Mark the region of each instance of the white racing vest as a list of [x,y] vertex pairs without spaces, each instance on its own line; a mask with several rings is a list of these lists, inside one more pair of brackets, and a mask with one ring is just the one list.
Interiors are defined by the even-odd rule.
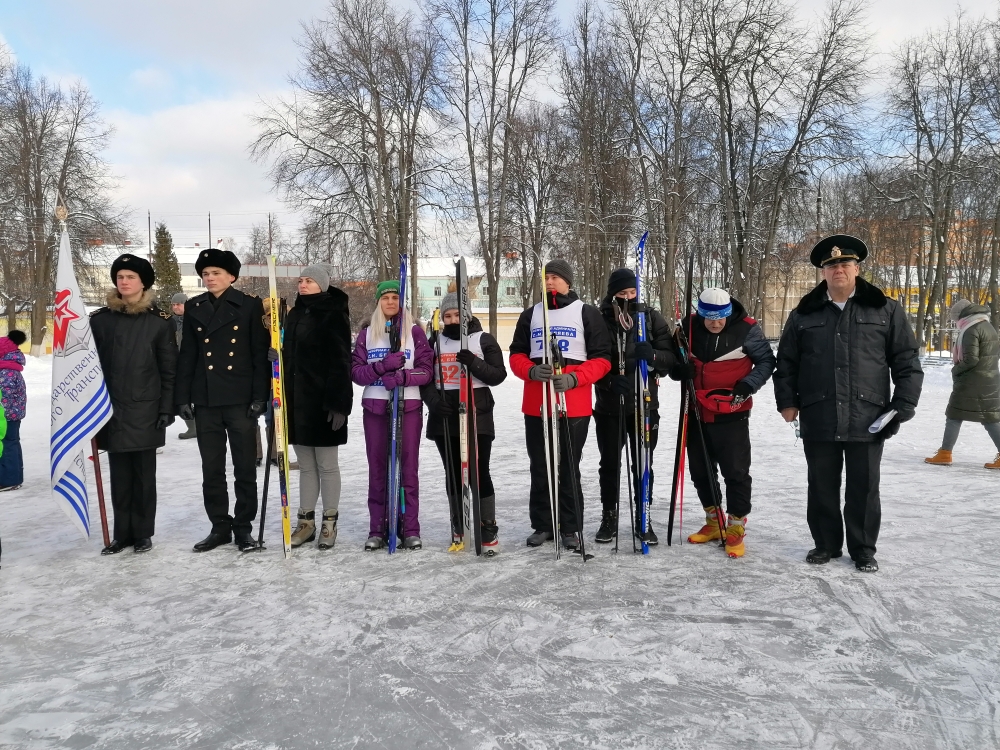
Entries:
[[[445,390],[457,390],[460,386],[460,365],[457,360],[457,354],[461,349],[461,342],[441,335],[439,339],[441,372]],[[468,335],[468,349],[481,359],[484,359],[481,343],[482,331]],[[473,388],[487,387],[485,383],[472,375]]]
[[[550,334],[555,336],[564,357],[568,360],[582,362],[588,360],[583,319],[583,301],[576,300],[566,307],[548,310]],[[543,347],[547,342],[543,343],[543,321],[541,301],[534,306],[531,321],[531,348],[530,359],[541,360],[543,355]]]
[[[369,365],[382,360],[390,353],[390,344],[388,336],[384,331],[377,333],[369,326],[367,330],[366,339],[367,361]],[[390,400],[393,391],[385,389],[381,378],[365,388],[363,394],[363,399]],[[413,359],[412,334],[407,342],[409,346],[405,351],[405,359],[404,369],[412,370],[414,365]],[[402,398],[420,400],[420,390],[418,386],[408,386],[403,389]]]

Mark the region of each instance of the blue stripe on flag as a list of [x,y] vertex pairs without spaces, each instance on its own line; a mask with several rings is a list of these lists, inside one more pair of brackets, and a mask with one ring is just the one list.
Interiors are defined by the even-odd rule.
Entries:
[[67,453],[76,447],[80,439],[103,421],[104,417],[111,413],[111,404],[106,391],[102,392],[105,400],[97,404],[88,412],[79,414],[71,421],[76,423],[71,434],[64,435],[58,444],[52,446],[50,457],[53,477],[55,468]]
[[67,471],[60,480],[70,482],[76,486],[78,491],[78,495],[83,499],[83,505],[87,518],[87,523],[89,528],[89,506],[87,489],[85,484],[79,476],[71,472]]
[[79,412],[54,434],[52,435],[51,442],[55,445],[64,433],[72,427],[75,422],[80,418],[80,415],[85,413],[100,399],[107,397],[106,383],[102,382],[96,394],[91,398],[89,402],[82,407]]
[[88,516],[89,514],[81,510],[81,507],[86,507],[85,502],[82,502],[76,494],[76,490],[63,480],[60,480],[53,489],[64,497],[80,519],[89,537],[90,526]]

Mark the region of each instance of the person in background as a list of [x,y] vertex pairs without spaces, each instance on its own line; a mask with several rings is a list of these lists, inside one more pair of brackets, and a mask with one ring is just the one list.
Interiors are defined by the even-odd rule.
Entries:
[[[184,314],[184,306],[188,299],[187,295],[182,292],[178,292],[171,297],[171,320],[174,326],[174,336],[177,348],[180,349],[182,338]],[[178,439],[194,439],[197,435],[194,420],[183,420],[187,429],[178,435]]]
[[170,315],[158,309],[151,288],[156,278],[149,261],[137,255],[125,254],[116,258],[111,267],[111,276],[116,288],[108,292],[106,305],[90,315],[91,328],[114,413],[97,435],[97,448],[107,451],[114,513],[114,539],[101,553],[105,555],[117,554],[131,546],[137,554],[152,549],[157,498],[156,485],[156,449],[165,444],[165,430],[174,420],[173,397],[177,352]]
[[954,364],[952,370],[953,387],[946,413],[946,423],[942,445],[935,455],[925,459],[926,464],[951,465],[953,452],[963,421],[980,422],[993,441],[998,453],[993,461],[983,466],[988,469],[1000,469],[1000,371],[998,367],[1000,344],[997,331],[991,324],[989,307],[976,305],[965,299],[960,299],[950,308],[950,317],[956,323],[957,331],[952,351]]
[[0,491],[9,491],[19,489],[23,482],[23,458],[19,436],[20,424],[26,414],[26,388],[22,373],[25,363],[25,358],[19,347],[26,342],[26,334],[16,329],[9,332],[7,336],[0,339],[0,394],[7,424],[6,434],[3,440],[3,452],[0,456]]

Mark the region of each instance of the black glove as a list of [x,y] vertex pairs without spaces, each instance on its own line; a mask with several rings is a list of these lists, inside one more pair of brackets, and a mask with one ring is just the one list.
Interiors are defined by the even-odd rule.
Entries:
[[542,381],[542,382],[551,380],[553,376],[552,373],[552,366],[549,364],[540,364],[532,367],[529,371],[529,380]]
[[330,422],[331,429],[334,431],[340,430],[346,423],[347,419],[347,415],[334,411],[329,411],[327,415],[327,421]]
[[160,430],[164,429],[175,421],[173,415],[166,413],[161,413],[158,417],[156,424],[156,429]]
[[263,400],[258,401],[253,401],[250,405],[247,412],[247,417],[255,420],[266,411],[267,406],[267,402]]
[[456,358],[458,362],[470,368],[479,359],[471,350],[463,349],[457,353]]
[[188,404],[184,404],[178,407],[178,415],[184,420],[195,420],[194,411],[192,405]]
[[448,417],[453,416],[456,412],[455,407],[449,402],[443,399],[441,399],[435,407],[435,411],[442,417]]
[[610,391],[616,395],[627,396],[632,392],[632,378],[622,375],[613,375],[610,379]]
[[690,380],[694,378],[696,374],[696,369],[694,363],[689,362],[687,363],[680,363],[671,368],[669,372],[669,377],[673,380],[677,381],[686,380]]
[[637,360],[644,360],[651,365],[654,363],[655,352],[652,346],[649,342],[644,341],[642,342],[637,342],[634,347],[634,355]]
[[733,409],[739,408],[752,394],[752,389],[748,384],[741,380],[734,387],[732,391],[733,395],[732,406]]
[[897,434],[900,428],[901,423],[898,417],[895,417],[883,427],[879,434],[884,440],[889,439]]
[[552,381],[554,389],[557,393],[563,393],[577,387],[578,380],[575,374],[569,373],[564,373],[552,376]]
[[267,357],[269,362],[276,362],[279,358],[279,354],[277,350],[273,347],[269,347]]

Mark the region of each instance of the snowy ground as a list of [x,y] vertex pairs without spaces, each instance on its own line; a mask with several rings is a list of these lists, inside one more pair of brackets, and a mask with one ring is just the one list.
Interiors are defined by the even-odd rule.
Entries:
[[[995,453],[983,429],[967,424],[950,469],[920,463],[938,446],[951,376],[944,366],[928,372],[918,417],[887,445],[883,467],[883,523],[877,575],[858,574],[846,558],[821,568],[802,562],[810,543],[805,520],[805,462],[791,428],[776,414],[768,385],[753,414],[755,501],[744,560],[729,560],[717,547],[661,546],[646,558],[590,544],[597,557],[585,565],[574,555],[554,562],[551,546],[527,550],[527,475],[517,381],[512,378],[497,393],[500,433],[494,453],[503,554],[492,561],[449,553],[446,505],[436,450],[424,441],[421,477],[424,551],[394,555],[362,553],[367,526],[364,444],[353,417],[350,442],[341,455],[345,478],[338,545],[327,553],[308,547],[283,562],[274,500],[269,506],[266,553],[240,556],[232,547],[197,556],[190,547],[209,530],[201,504],[197,446],[177,439],[175,424],[159,464],[160,504],[152,553],[100,557],[100,531],[88,543],[79,538],[49,495],[47,473],[49,359],[29,363],[29,417],[22,431],[27,462],[25,489],[0,496],[3,565],[0,571],[0,747],[33,748],[622,748],[988,748],[1000,746],[1000,603],[994,550],[998,474],[981,468]],[[584,463],[589,538],[598,524],[596,444],[591,435]],[[661,477],[669,477],[675,414],[670,406],[657,462]],[[689,485],[684,524],[689,533],[700,521]],[[656,494],[660,520],[670,486],[662,479]],[[664,401],[676,404],[676,385],[666,384]]]

